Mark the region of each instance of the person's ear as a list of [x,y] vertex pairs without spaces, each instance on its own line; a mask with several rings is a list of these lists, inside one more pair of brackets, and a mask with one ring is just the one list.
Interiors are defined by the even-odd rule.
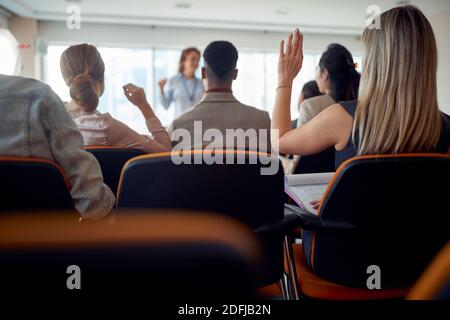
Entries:
[[324,80],[328,80],[329,76],[328,70],[324,68],[321,72],[321,76]]
[[238,69],[235,69],[234,71],[233,80],[236,80],[238,73]]
[[202,67],[201,70],[201,75],[202,79],[206,79],[206,72],[204,67]]
[[103,95],[105,87],[104,82],[105,81],[100,81],[102,82],[95,82],[95,89],[97,93],[98,96],[101,97]]

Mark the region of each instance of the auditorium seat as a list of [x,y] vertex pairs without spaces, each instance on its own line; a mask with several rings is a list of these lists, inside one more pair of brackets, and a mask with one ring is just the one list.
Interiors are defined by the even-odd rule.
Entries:
[[132,158],[138,156],[145,154],[143,150],[135,149],[114,147],[100,146],[86,146],[85,149],[94,155],[99,163],[101,168],[105,184],[116,194],[120,176],[121,171],[125,163]]
[[307,264],[304,255],[303,249],[301,245],[295,243],[294,248],[294,253],[298,284],[297,283],[301,298],[317,299],[322,300],[369,300],[392,299],[400,299],[405,297],[410,289],[407,288],[390,288],[378,290],[370,290],[366,288],[354,287],[346,286],[331,282],[324,279],[315,274]]
[[21,214],[17,213],[0,215],[0,273],[8,277],[2,277],[1,295],[10,297],[81,298],[131,298],[167,300],[185,299],[250,298],[255,297],[255,268],[260,264],[262,249],[253,232],[246,226],[232,219],[212,213],[174,210],[155,210],[142,212],[120,212],[104,220],[78,222],[76,214],[71,212]]
[[70,193],[70,185],[62,169],[58,164],[46,159],[23,157],[8,157],[2,156],[0,159],[0,176],[1,180],[0,189],[1,198],[0,205],[0,212],[4,212],[10,210],[27,210],[50,209],[72,209],[73,205]]
[[[296,248],[295,259],[289,257],[296,265],[300,292],[305,289],[306,282],[319,285],[324,282],[348,288],[367,288],[367,280],[370,276],[368,266],[376,266],[380,268],[382,289],[379,293],[348,295],[346,290],[341,298],[370,298],[374,296],[393,298],[399,293],[398,297],[403,297],[442,246],[446,243],[450,235],[450,218],[445,200],[448,196],[447,188],[443,187],[450,181],[450,156],[443,154],[400,154],[396,155],[362,156],[351,159],[342,164],[329,184],[316,215],[296,206],[286,205],[286,210],[297,214],[302,233],[303,250]],[[334,299],[339,299],[338,292],[327,285],[334,293],[328,293]],[[320,292],[315,298],[329,298],[322,295],[324,290],[312,290],[308,292]]]
[[[290,287],[289,280],[283,272],[283,237],[289,230],[289,219],[285,219],[283,211],[284,187],[284,174],[278,158],[266,154],[249,151],[229,150],[215,150],[214,155],[224,163],[232,158],[235,164],[208,164],[203,161],[198,164],[177,164],[172,157],[175,153],[153,154],[141,156],[133,159],[127,163],[122,172],[116,204],[119,209],[144,208],[176,208],[213,211],[221,213],[243,222],[257,232],[262,242],[266,259],[261,265],[258,283],[260,287],[281,281],[287,294]],[[207,150],[184,151],[183,157],[193,162],[195,158],[200,159],[212,151]],[[277,166],[277,170],[268,175],[262,174],[261,170],[271,165],[265,165],[268,161]],[[257,160],[252,164],[248,162],[255,156]],[[237,164],[238,159],[244,160],[245,164]]]

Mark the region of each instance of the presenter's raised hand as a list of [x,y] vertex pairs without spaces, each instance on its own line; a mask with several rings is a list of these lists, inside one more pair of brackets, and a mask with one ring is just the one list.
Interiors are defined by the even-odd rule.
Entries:
[[163,92],[165,84],[166,84],[167,80],[168,79],[163,79],[158,82],[161,92]]

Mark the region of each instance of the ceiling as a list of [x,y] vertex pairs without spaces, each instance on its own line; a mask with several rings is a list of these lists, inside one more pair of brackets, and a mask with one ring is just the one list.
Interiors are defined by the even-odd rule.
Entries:
[[[0,0],[0,6],[10,12],[20,16],[31,17],[41,20],[65,21],[69,15],[67,11],[69,6],[76,5],[81,9],[81,23],[87,22],[158,26],[175,26],[205,28],[271,31],[283,31],[290,30],[295,26],[300,26],[303,31],[307,33],[342,34],[360,34],[367,18],[367,8],[375,2],[371,0],[231,0],[56,0]],[[376,0],[382,12],[403,2],[414,4],[421,8],[428,17],[450,8],[450,0],[413,0],[409,1],[389,0]]]

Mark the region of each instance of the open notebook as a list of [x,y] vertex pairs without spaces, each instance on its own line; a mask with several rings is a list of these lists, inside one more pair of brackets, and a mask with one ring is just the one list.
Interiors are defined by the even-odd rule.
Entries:
[[285,192],[301,207],[307,210],[312,213],[317,214],[317,210],[313,209],[310,202],[316,200],[321,200],[331,179],[335,172],[330,172],[328,173],[300,174],[292,175],[286,175],[285,182]]

